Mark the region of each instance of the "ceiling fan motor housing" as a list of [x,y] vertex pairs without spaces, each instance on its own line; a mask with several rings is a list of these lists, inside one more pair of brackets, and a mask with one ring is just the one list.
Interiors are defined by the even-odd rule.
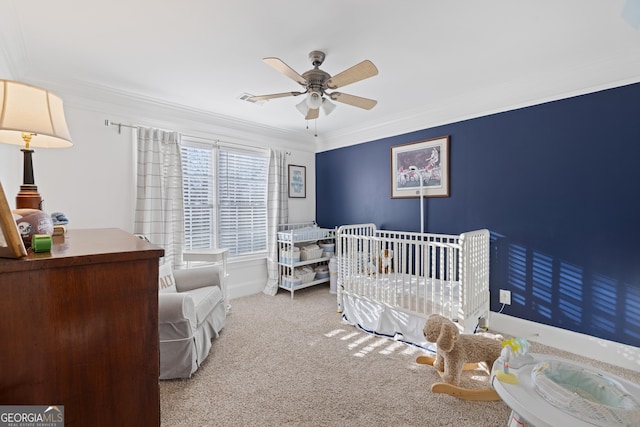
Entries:
[[325,57],[325,53],[321,51],[311,51],[309,54],[309,58],[311,62],[314,67],[319,67],[324,61]]
[[327,88],[327,82],[331,77],[331,75],[324,71],[319,69],[319,67],[323,62],[325,58],[325,53],[321,51],[312,51],[308,54],[314,68],[303,73],[302,76],[307,82],[306,88],[310,96],[316,92],[323,96],[324,92]]
[[327,88],[326,81],[332,77],[326,72],[318,68],[314,68],[314,69],[307,71],[302,75],[307,82],[307,86],[308,91],[317,90],[323,93]]

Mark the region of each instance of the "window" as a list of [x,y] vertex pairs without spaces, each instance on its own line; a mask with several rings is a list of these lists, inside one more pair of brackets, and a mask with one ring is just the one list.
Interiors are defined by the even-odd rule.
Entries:
[[268,159],[265,153],[230,148],[201,143],[183,137],[182,152],[185,223],[185,249],[222,247],[229,249],[230,255],[248,255],[267,251],[267,202],[266,198]]
[[266,198],[267,182],[267,158],[246,152],[237,152],[221,149],[219,153],[218,184],[219,206],[218,212],[219,240],[220,247],[236,248],[238,254],[243,253],[251,253],[267,251],[267,202]]

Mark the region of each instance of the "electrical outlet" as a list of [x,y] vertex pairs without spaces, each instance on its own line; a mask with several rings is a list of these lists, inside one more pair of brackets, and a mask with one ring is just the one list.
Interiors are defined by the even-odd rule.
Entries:
[[511,291],[502,289],[500,291],[500,303],[507,305],[510,305],[511,303]]

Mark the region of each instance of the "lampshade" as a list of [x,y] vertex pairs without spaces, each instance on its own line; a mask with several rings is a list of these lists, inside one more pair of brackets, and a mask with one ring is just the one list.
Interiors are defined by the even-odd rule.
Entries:
[[306,116],[309,108],[307,104],[307,100],[305,99],[302,100],[302,101],[297,104],[296,105],[297,110],[304,116]]
[[24,146],[20,149],[24,155],[23,183],[20,187],[20,191],[16,197],[16,208],[42,209],[42,198],[35,184],[32,161],[33,147],[60,148],[72,146],[71,140],[65,119],[62,100],[57,96],[44,89],[18,82],[6,80],[0,80],[0,142]]
[[60,148],[73,146],[65,119],[62,100],[54,94],[44,89],[18,82],[6,80],[0,80],[0,142],[25,146],[24,134],[31,134],[30,147]]
[[325,114],[325,115],[329,115],[336,107],[337,106],[326,98],[323,98],[322,103],[322,108]]

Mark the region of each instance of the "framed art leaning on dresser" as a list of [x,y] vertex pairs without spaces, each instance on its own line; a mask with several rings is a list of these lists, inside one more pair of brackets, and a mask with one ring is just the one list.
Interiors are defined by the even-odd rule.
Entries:
[[17,227],[17,225],[10,208],[3,188],[0,182],[0,258],[20,258],[26,256],[27,254],[25,247]]

